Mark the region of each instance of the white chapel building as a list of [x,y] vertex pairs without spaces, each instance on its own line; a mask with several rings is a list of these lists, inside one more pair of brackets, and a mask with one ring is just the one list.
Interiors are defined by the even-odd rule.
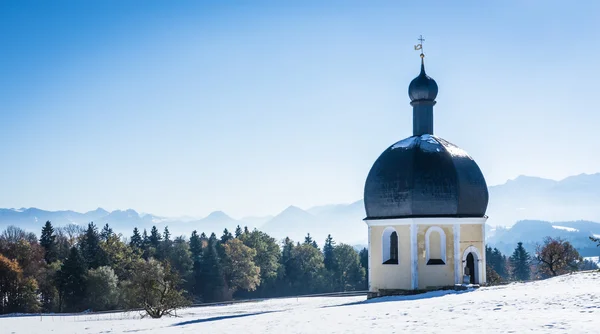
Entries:
[[413,110],[413,135],[388,147],[374,163],[368,175],[364,189],[365,221],[368,226],[368,268],[369,296],[373,297],[405,291],[435,289],[466,283],[484,284],[486,279],[485,256],[485,228],[488,191],[484,176],[475,161],[464,150],[433,134],[433,109],[438,91],[437,83],[425,73],[424,56],[421,52],[421,72],[410,84],[408,92]]

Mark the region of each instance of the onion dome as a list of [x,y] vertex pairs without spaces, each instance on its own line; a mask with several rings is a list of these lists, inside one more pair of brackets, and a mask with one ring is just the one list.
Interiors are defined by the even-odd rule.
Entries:
[[419,75],[411,81],[408,92],[410,97],[411,101],[434,101],[437,96],[438,92],[438,88],[437,84],[434,79],[433,79],[426,74],[424,66],[423,55],[421,55],[421,70]]
[[483,174],[474,160],[463,150],[443,139],[432,135],[425,134],[420,136],[412,136],[396,143],[383,152],[373,165],[368,175],[364,190],[364,203],[368,219],[439,217],[485,217],[488,201],[488,190]]

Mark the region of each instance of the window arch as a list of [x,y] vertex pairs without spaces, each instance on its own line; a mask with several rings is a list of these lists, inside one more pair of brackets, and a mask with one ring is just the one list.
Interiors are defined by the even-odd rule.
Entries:
[[398,264],[399,262],[398,252],[399,244],[398,239],[398,235],[395,229],[391,227],[387,227],[384,231],[382,235],[382,264]]
[[426,251],[426,265],[446,265],[446,237],[445,233],[441,227],[437,226],[433,226],[428,229],[425,235]]

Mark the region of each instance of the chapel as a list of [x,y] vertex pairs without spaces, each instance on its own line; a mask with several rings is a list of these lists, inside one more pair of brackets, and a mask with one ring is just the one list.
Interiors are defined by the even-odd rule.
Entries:
[[421,64],[419,75],[409,84],[408,93],[413,111],[413,135],[397,142],[387,148],[374,163],[367,177],[364,190],[365,220],[368,227],[368,271],[369,297],[400,293],[412,290],[428,290],[468,284],[484,284],[486,279],[485,254],[485,223],[487,219],[488,191],[485,179],[478,165],[465,151],[448,141],[434,134],[433,111],[438,93],[438,84],[426,74],[421,43],[414,48],[420,50]]

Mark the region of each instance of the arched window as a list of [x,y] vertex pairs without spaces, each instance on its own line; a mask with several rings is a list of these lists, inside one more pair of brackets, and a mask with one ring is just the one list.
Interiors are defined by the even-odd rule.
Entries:
[[398,257],[398,237],[397,233],[393,227],[387,227],[384,231],[382,237],[382,264],[399,264]]
[[446,261],[446,237],[443,229],[437,226],[433,226],[428,229],[425,235],[426,249],[426,265],[445,265]]

